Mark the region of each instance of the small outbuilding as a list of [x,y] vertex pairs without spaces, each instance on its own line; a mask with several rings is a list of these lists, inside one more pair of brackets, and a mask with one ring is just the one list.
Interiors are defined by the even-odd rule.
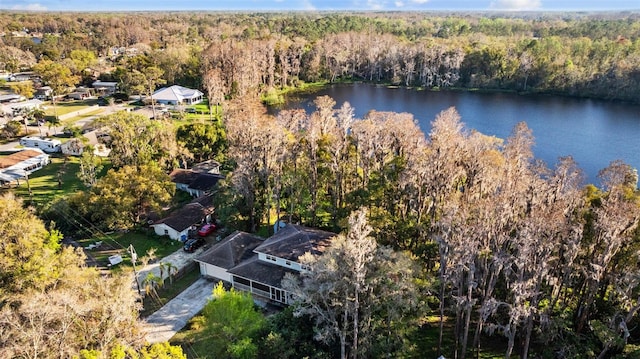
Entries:
[[93,152],[96,156],[103,157],[107,157],[111,151],[104,143],[100,142],[99,137],[101,133],[95,130],[83,134],[84,139],[78,138],[73,138],[66,142],[61,145],[61,150],[63,154],[71,156],[81,156],[85,149],[90,146],[93,148]]

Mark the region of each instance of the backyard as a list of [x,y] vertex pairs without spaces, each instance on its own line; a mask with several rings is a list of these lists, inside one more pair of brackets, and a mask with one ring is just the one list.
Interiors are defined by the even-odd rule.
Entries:
[[[20,181],[18,187],[14,189],[14,193],[36,208],[40,208],[52,202],[57,198],[85,189],[85,187],[77,176],[79,168],[79,158],[75,157],[55,156],[50,156],[50,164],[35,172],[30,175],[27,181]],[[103,171],[110,167],[110,162],[105,158],[105,165]]]

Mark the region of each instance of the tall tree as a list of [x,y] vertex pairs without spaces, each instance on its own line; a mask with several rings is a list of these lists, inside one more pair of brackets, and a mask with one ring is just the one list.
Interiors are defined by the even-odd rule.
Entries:
[[142,115],[121,111],[99,119],[98,123],[105,126],[111,138],[111,148],[110,157],[114,166],[118,167],[126,165],[140,166],[154,162],[158,163],[162,168],[169,169],[176,167],[177,163],[190,159],[191,155],[176,139],[176,134],[174,126],[170,121],[151,120]]
[[193,154],[193,159],[196,163],[211,159],[215,159],[222,163],[224,158],[224,154],[227,145],[226,136],[226,132],[220,123],[216,122],[212,123],[207,123],[197,122],[184,125],[178,128],[176,136],[178,143],[182,145],[187,150]]
[[84,252],[60,246],[61,234],[54,230],[47,231],[42,222],[38,219],[17,200],[8,194],[0,198],[1,216],[0,231],[4,239],[0,249],[0,334],[0,356],[8,358],[63,358],[74,357],[83,349],[93,348],[106,352],[120,344],[137,348],[141,347],[142,339],[137,319],[138,304],[131,288],[131,280],[129,276],[112,275],[104,276],[95,269],[85,267]]
[[412,282],[413,275],[410,262],[395,256],[389,249],[377,246],[375,239],[369,236],[371,228],[366,221],[366,210],[360,210],[350,215],[348,231],[333,239],[329,248],[320,255],[315,256],[308,253],[300,258],[302,262],[310,266],[311,270],[301,273],[301,281],[289,274],[283,281],[283,286],[294,295],[297,301],[295,312],[296,316],[308,315],[314,318],[316,330],[315,339],[327,343],[337,339],[339,343],[341,358],[369,357],[377,347],[374,340],[379,336],[387,339],[387,350],[395,350],[391,355],[402,353],[403,347],[398,345],[398,340],[402,341],[403,333],[393,320],[400,317],[409,318],[416,305],[416,289]]
[[130,228],[138,224],[151,212],[158,212],[169,203],[175,191],[175,186],[167,175],[155,164],[136,166],[127,165],[117,169],[112,169],[93,186],[88,194],[78,194],[72,201],[82,213],[96,223],[100,223],[104,227],[109,229]]
[[62,95],[75,85],[79,81],[79,77],[72,74],[70,68],[61,63],[48,60],[42,60],[34,66],[34,70],[40,75],[44,83],[51,87],[52,91],[52,101],[54,108],[54,117],[57,121],[56,97]]

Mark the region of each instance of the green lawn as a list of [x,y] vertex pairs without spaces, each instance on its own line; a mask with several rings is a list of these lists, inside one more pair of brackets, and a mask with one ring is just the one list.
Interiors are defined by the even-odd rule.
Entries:
[[[50,156],[51,163],[39,170],[34,172],[29,178],[28,185],[25,180],[20,181],[19,187],[14,189],[14,193],[37,208],[52,202],[56,198],[61,197],[80,190],[84,190],[85,187],[76,175],[79,168],[79,159],[76,157],[71,157],[65,158],[61,156]],[[31,195],[27,188],[31,187]]]
[[94,228],[86,222],[83,226],[88,229],[92,236],[76,240],[81,246],[86,247],[100,241],[104,244],[96,249],[88,251],[92,258],[96,261],[98,266],[105,267],[109,264],[108,257],[115,254],[120,254],[125,262],[118,265],[118,270],[125,268],[131,268],[131,258],[128,249],[131,244],[138,256],[137,265],[141,266],[141,259],[151,251],[153,251],[155,258],[162,258],[178,250],[182,247],[182,243],[178,241],[173,241],[166,236],[162,237],[155,235],[152,229],[147,229],[138,231],[120,232],[108,232],[106,233]]
[[82,120],[89,117],[100,115],[104,110],[103,108],[98,108],[98,109],[86,113],[81,115],[70,118],[61,122],[63,126],[73,125],[78,121]]
[[46,102],[45,105],[47,108],[44,115],[52,117],[56,112],[58,116],[80,110],[97,104],[97,100],[93,99],[88,100],[74,101],[68,101],[62,102],[58,101],[56,102],[55,111],[52,102]]
[[[86,188],[77,176],[79,168],[79,158],[74,156],[65,157],[61,155],[52,155],[50,158],[50,164],[35,172],[30,176],[28,186],[25,180],[20,181],[20,186],[14,189],[14,193],[37,208],[40,208],[56,199],[78,191],[86,190]],[[104,166],[101,175],[104,175],[111,166],[110,162],[107,158],[103,159]],[[31,187],[31,196],[29,193],[28,187]]]

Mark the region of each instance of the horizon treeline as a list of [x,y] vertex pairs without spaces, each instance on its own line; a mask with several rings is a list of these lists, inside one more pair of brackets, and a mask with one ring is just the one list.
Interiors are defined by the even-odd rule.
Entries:
[[[30,69],[36,62],[44,60],[61,61],[69,59],[73,51],[89,51],[99,58],[108,57],[111,61],[94,61],[88,68],[76,70],[86,85],[97,75],[102,79],[120,81],[125,92],[135,92],[135,85],[128,86],[124,72],[151,65],[160,68],[165,82],[200,88],[209,93],[213,82],[227,98],[242,95],[250,91],[268,92],[274,89],[299,86],[301,82],[332,81],[363,81],[430,88],[471,88],[571,95],[638,102],[640,89],[640,15],[633,13],[450,13],[215,13],[209,12],[87,13],[21,13],[0,12],[0,70],[13,72]],[[22,31],[42,36],[36,42],[29,36],[12,36]],[[136,48],[136,53],[116,53],[119,48]]]

